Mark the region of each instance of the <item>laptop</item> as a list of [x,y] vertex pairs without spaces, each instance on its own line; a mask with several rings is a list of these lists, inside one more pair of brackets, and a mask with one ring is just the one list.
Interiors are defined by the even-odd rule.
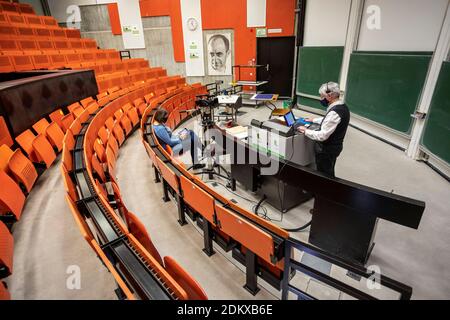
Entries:
[[295,116],[292,111],[284,115],[284,118],[287,126],[291,128],[290,133],[295,133],[298,128],[302,126],[304,126],[310,129],[311,130],[317,130],[321,127],[320,126],[307,121],[304,118],[296,119]]
[[284,118],[287,126],[290,127],[294,127],[294,131],[296,128],[296,127],[300,126],[300,123],[297,124],[297,121],[292,111],[289,112],[284,115]]

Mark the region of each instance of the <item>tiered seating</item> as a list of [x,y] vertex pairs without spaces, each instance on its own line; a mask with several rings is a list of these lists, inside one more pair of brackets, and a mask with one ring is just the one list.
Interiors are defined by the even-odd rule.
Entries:
[[[173,157],[170,150],[162,148],[152,129],[153,115],[155,108],[165,108],[169,113],[167,124],[171,129],[175,129],[188,117],[185,111],[195,108],[195,96],[185,92],[181,92],[163,101],[153,96],[148,97],[148,106],[143,113],[141,121],[142,140],[155,170],[155,181],[162,181],[162,187],[165,201],[169,201],[172,194],[178,206],[178,222],[182,225],[186,224],[185,213],[189,214],[193,220],[200,220],[203,228],[204,242],[204,252],[208,255],[214,254],[212,233],[217,243],[227,251],[234,247],[233,255],[241,256],[239,261],[246,265],[247,277],[246,289],[255,295],[258,291],[256,275],[264,276],[275,288],[279,288],[283,275],[283,253],[280,249],[284,240],[289,237],[288,232],[250,212],[238,206],[230,200],[224,197],[186,169],[177,159]],[[195,94],[201,94],[204,89],[200,87]],[[136,105],[141,105],[143,100],[136,100]]]
[[[153,278],[158,280],[166,291],[168,297],[175,299],[207,299],[206,295],[197,283],[170,257],[162,258],[143,225],[135,215],[128,211],[122,200],[119,189],[115,180],[114,168],[116,159],[119,154],[119,147],[130,134],[138,127],[141,114],[138,107],[145,109],[141,104],[145,95],[160,89],[166,95],[170,95],[166,88],[171,87],[178,90],[187,88],[184,79],[179,77],[163,77],[134,85],[126,90],[112,87],[108,92],[97,96],[97,102],[104,107],[92,118],[85,119],[84,124],[76,124],[76,119],[66,133],[64,138],[63,159],[61,168],[67,192],[67,200],[76,221],[84,237],[114,277],[123,294],[129,299],[148,297],[144,294],[133,290],[131,282],[123,277],[123,273],[119,272],[120,266],[103,252],[111,239],[104,236],[106,230],[92,230],[88,225],[82,212],[86,205],[92,210],[89,194],[95,193],[99,197],[98,209],[102,210],[106,219],[114,228],[114,232],[138,253],[138,257],[143,260]],[[75,146],[80,146],[80,141],[83,146],[82,154],[89,181],[80,180],[77,159],[81,153]],[[93,101],[82,101],[80,105],[86,105]],[[84,136],[75,136],[82,131]],[[133,101],[138,101],[139,105],[132,104]],[[103,219],[99,216],[90,219]],[[93,186],[86,188],[86,184]],[[117,245],[118,240],[113,240]]]
[[148,61],[144,59],[129,59],[122,61],[119,52],[113,49],[99,49],[95,40],[81,38],[80,30],[59,27],[57,22],[53,17],[36,15],[30,5],[0,1],[0,72],[8,72],[34,70],[52,70],[65,68],[70,69],[94,69],[100,92],[115,86],[128,86],[129,83],[157,77],[166,76],[165,71],[160,68],[150,69]]
[[[95,40],[81,39],[79,30],[60,28],[53,17],[37,16],[29,5],[0,1],[0,72],[24,71],[28,70],[69,68],[74,69],[90,68],[95,71],[100,92],[97,97],[89,97],[67,107],[55,110],[16,137],[10,135],[4,119],[0,117],[0,225],[0,280],[12,273],[13,238],[8,229],[21,218],[27,195],[32,191],[40,173],[54,164],[58,152],[63,152],[61,170],[67,191],[67,201],[85,239],[110,271],[125,296],[130,299],[142,297],[184,299],[203,299],[207,296],[193,279],[169,257],[162,258],[153,244],[145,228],[135,215],[127,210],[121,199],[119,190],[114,177],[115,160],[119,153],[119,147],[138,125],[142,114],[146,107],[144,96],[159,94],[185,86],[185,80],[180,77],[169,77],[163,68],[149,68],[148,60],[132,59],[121,61],[118,51],[98,49]],[[98,196],[97,208],[103,210],[124,243],[145,267],[154,280],[162,285],[166,293],[138,292],[129,288],[131,282],[125,282],[123,271],[116,261],[111,260],[112,256],[89,228],[84,215],[80,211],[81,193],[93,185]],[[88,147],[89,161],[85,161],[91,180],[89,185],[78,184],[74,171],[80,162],[73,152],[77,150],[80,137]],[[10,299],[6,286],[0,281],[0,299]],[[103,122],[99,127],[87,128],[92,119]],[[107,118],[92,117],[96,114],[102,115],[109,114]],[[133,100],[139,102],[136,106],[132,104]],[[113,194],[108,194],[106,190],[113,190]],[[99,136],[94,140],[87,137]]]
[[[184,83],[184,79],[177,77],[165,77],[158,78],[145,78],[141,81],[122,86],[101,95],[103,101],[96,100],[93,96],[67,107],[67,114],[61,109],[57,109],[37,122],[29,129],[14,138],[10,135],[4,119],[0,116],[0,185],[0,223],[10,228],[14,222],[20,220],[27,196],[32,190],[40,174],[44,169],[52,166],[58,153],[63,151],[63,163],[67,172],[71,172],[71,155],[62,146],[75,147],[74,135],[79,133],[83,123],[89,119],[90,115],[94,114],[101,108],[98,102],[111,101],[124,96],[128,93],[145,87],[155,88],[155,83],[176,83],[180,84]],[[123,133],[121,125],[132,126],[138,125],[139,119],[135,119],[138,112],[134,106],[125,105],[120,120],[114,123],[115,131]],[[10,297],[5,288],[0,281],[0,297]],[[0,256],[0,275],[6,268],[1,265],[6,261]],[[112,137],[108,134],[105,139],[112,141]],[[75,190],[70,190],[69,195],[74,196]],[[100,248],[94,244],[90,244],[96,250]],[[0,250],[3,254],[2,244],[0,241]],[[5,239],[3,232],[0,239]],[[8,260],[8,271],[11,265]],[[111,141],[111,147],[116,147]],[[66,183],[66,189],[71,186]],[[107,178],[102,176],[103,182]],[[162,72],[153,75],[161,74],[166,75]],[[13,149],[17,144],[19,148]]]

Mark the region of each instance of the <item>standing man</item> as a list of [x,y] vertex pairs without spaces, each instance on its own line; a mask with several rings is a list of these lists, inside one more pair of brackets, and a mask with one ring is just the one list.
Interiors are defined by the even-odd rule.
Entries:
[[324,118],[308,119],[311,121],[320,125],[320,131],[309,130],[305,127],[297,128],[300,132],[305,134],[309,138],[316,141],[315,148],[317,170],[330,177],[335,177],[335,164],[337,158],[343,150],[343,142],[346,134],[350,119],[350,113],[348,108],[340,98],[340,89],[339,84],[333,82],[329,82],[322,85],[319,91],[322,105],[327,108],[327,112]]

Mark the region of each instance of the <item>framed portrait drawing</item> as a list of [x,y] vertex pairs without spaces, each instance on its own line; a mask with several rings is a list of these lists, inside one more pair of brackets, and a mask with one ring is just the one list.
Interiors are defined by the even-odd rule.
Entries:
[[232,52],[231,33],[214,33],[212,34],[208,34],[206,39],[207,41],[207,53],[208,75],[232,75]]

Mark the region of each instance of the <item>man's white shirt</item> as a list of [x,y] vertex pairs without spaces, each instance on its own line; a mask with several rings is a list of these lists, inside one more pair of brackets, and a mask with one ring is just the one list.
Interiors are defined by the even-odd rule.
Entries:
[[[335,131],[341,120],[340,116],[333,110],[326,115],[325,119],[322,117],[316,118],[312,121],[317,124],[323,123],[320,131],[308,130],[305,131],[305,135],[309,138],[316,141],[322,142],[327,140]],[[327,110],[327,112],[332,108],[337,105],[342,105],[344,101],[338,100],[330,105]]]

